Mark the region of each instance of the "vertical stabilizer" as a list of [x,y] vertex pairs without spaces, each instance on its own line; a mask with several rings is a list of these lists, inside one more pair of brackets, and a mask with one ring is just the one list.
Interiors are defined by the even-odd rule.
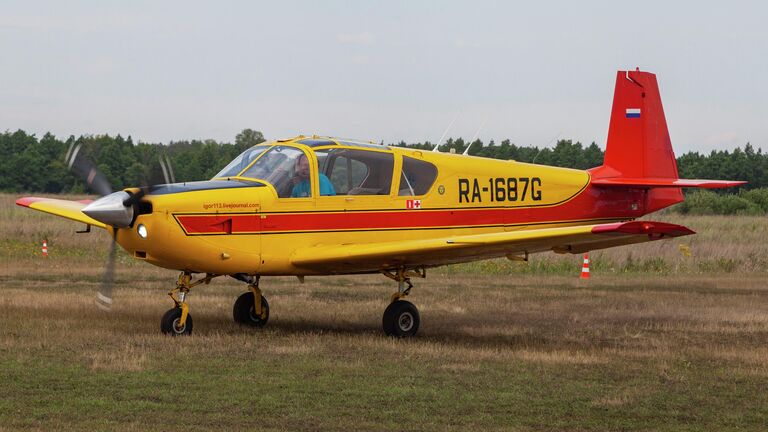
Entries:
[[613,105],[607,139],[604,165],[593,172],[595,178],[621,177],[626,178],[678,178],[678,172],[656,79],[653,73],[637,71],[619,71],[617,75]]
[[[618,71],[617,76],[614,97],[603,165],[590,171],[593,178],[596,182],[610,180],[620,183],[628,179],[633,179],[632,183],[637,183],[641,179],[672,180],[678,179],[678,172],[655,74],[638,71]],[[661,189],[655,188],[646,189],[644,208],[646,212],[651,212],[682,201],[683,197],[681,189],[674,187]]]

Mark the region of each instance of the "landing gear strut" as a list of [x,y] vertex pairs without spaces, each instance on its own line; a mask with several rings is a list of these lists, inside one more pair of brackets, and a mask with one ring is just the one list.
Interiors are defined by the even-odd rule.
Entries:
[[233,309],[233,317],[235,322],[256,327],[263,327],[267,322],[269,318],[269,305],[266,298],[263,296],[259,287],[259,277],[256,276],[249,281],[249,292],[240,295],[234,304]]
[[202,284],[208,284],[216,275],[208,274],[203,278],[193,282],[191,272],[182,272],[178,279],[176,287],[167,293],[175,303],[175,307],[167,311],[163,316],[161,320],[161,331],[172,336],[190,335],[192,331],[193,325],[192,317],[189,313],[189,307],[187,301],[187,297],[192,287]]
[[385,276],[398,282],[398,291],[392,294],[389,306],[385,309],[382,320],[382,326],[386,335],[397,337],[412,337],[417,333],[420,322],[420,318],[418,310],[414,304],[402,299],[408,295],[413,286],[409,278],[414,277],[426,278],[426,273],[425,269],[407,270],[401,267],[396,274],[388,271],[381,271]]

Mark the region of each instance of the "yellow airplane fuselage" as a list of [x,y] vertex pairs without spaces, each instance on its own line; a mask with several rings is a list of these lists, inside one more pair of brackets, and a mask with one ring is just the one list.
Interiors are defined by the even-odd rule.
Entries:
[[[147,238],[141,238],[135,229],[120,229],[117,236],[118,243],[137,258],[158,266],[200,273],[279,275],[330,274],[344,271],[330,264],[322,270],[297,267],[290,262],[294,251],[320,245],[355,244],[422,239],[574,225],[634,218],[642,214],[641,200],[623,197],[619,206],[609,209],[591,209],[575,200],[589,194],[590,174],[585,171],[459,155],[386,147],[364,149],[370,152],[391,153],[395,159],[390,193],[378,195],[349,195],[319,196],[316,152],[323,148],[312,148],[296,143],[297,139],[279,145],[299,149],[308,156],[312,170],[312,197],[281,199],[272,184],[239,177],[228,178],[230,182],[240,181],[252,187],[221,188],[148,195],[143,200],[151,203],[151,213],[138,215],[133,226],[144,225],[148,232]],[[425,194],[414,196],[401,196],[403,156],[429,162],[437,168],[437,178]],[[377,268],[359,268],[358,272],[376,272]]]

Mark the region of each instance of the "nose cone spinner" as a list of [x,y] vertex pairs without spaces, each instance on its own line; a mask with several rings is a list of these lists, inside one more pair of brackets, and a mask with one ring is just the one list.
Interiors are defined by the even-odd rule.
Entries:
[[89,204],[81,210],[83,213],[96,220],[115,227],[127,227],[132,223],[134,211],[133,206],[126,206],[123,202],[131,196],[123,191],[118,191],[105,196]]

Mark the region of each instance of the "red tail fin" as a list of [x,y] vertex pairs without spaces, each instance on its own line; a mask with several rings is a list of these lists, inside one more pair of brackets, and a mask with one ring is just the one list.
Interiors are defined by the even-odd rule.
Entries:
[[592,184],[599,187],[647,189],[644,210],[649,213],[684,200],[680,187],[693,187],[716,188],[737,186],[746,183],[739,181],[702,180],[681,180],[680,181],[655,74],[638,71],[618,71],[612,111],[606,146],[604,164],[591,170]]
[[[632,187],[623,179],[644,179],[648,178],[678,180],[678,172],[655,74],[638,71],[619,71],[617,75],[612,112],[606,145],[604,165],[591,171],[594,184],[598,187],[601,180],[610,179],[625,187]],[[673,188],[650,188],[645,195],[644,211],[649,213],[682,201],[683,197],[681,189]]]
[[607,139],[604,165],[593,172],[593,177],[598,178],[620,177],[627,178],[643,178],[647,177],[677,179],[678,173],[655,74],[637,71],[618,71],[612,111]]

